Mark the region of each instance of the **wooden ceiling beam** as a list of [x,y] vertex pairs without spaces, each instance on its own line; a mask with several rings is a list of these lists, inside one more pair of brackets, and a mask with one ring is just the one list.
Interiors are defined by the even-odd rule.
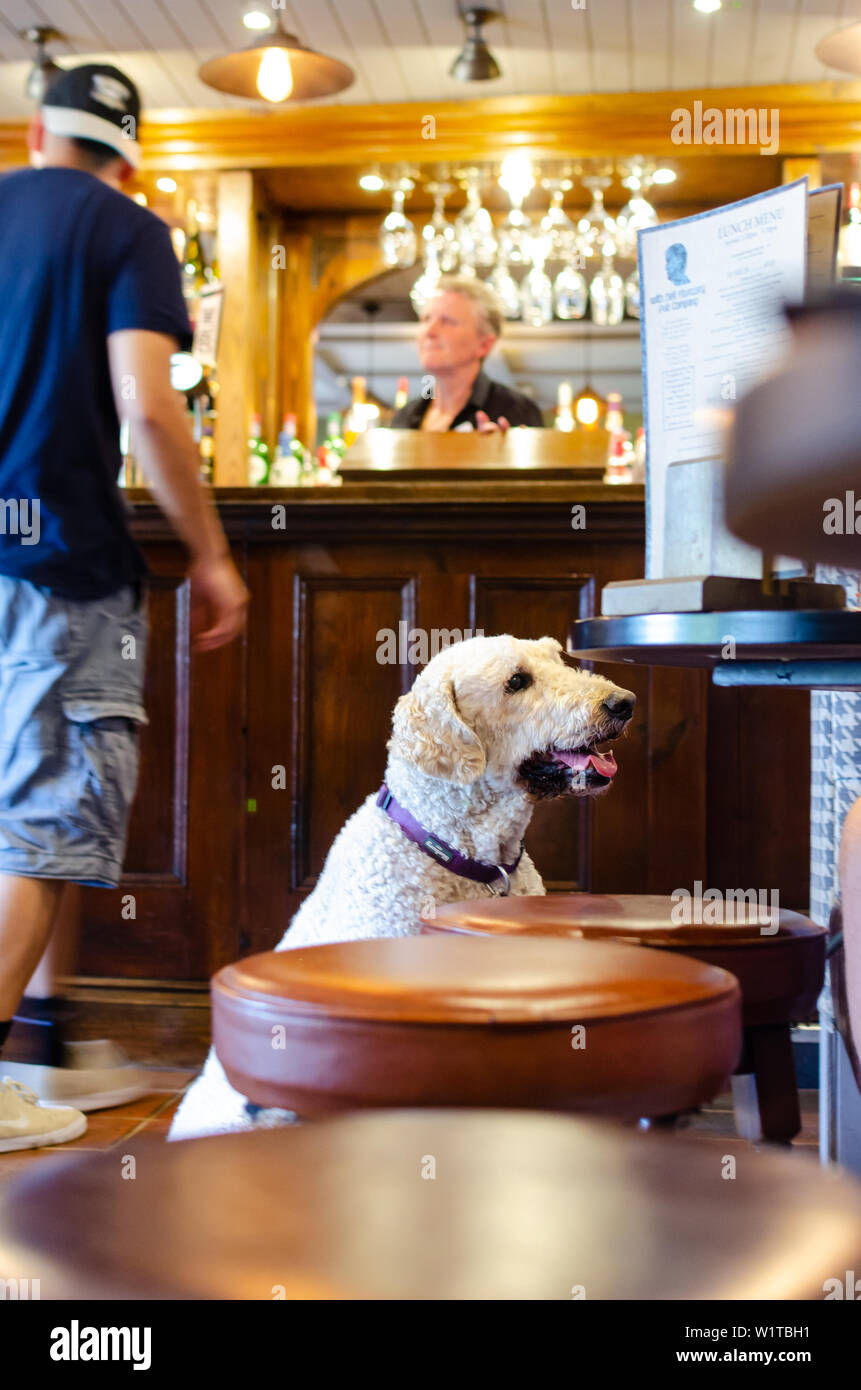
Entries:
[[[463,161],[500,157],[514,148],[525,147],[538,158],[570,159],[643,153],[663,157],[696,153],[751,154],[751,145],[686,145],[673,142],[674,112],[702,103],[703,108],[775,110],[779,113],[779,154],[787,156],[856,148],[861,142],[861,83],[852,81],[702,90],[560,96],[522,96],[475,98],[457,102],[305,106],[267,111],[160,111],[141,123],[146,168],[164,170],[297,167],[398,162]],[[25,163],[24,123],[0,124],[0,164]]]

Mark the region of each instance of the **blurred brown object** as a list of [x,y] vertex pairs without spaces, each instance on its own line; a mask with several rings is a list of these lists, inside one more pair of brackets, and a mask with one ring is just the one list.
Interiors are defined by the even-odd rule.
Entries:
[[844,286],[827,301],[790,312],[794,338],[786,361],[776,372],[757,385],[738,403],[729,448],[725,495],[727,524],[736,535],[772,555],[783,554],[811,562],[861,568],[861,294]]
[[861,1184],[792,1156],[687,1137],[644,1134],[594,1120],[509,1112],[408,1111],[350,1116],[317,1124],[170,1144],[125,1140],[123,1163],[136,1159],[135,1181],[122,1181],[117,1150],[77,1160],[35,1164],[21,1179],[4,1185],[0,1199],[0,1277],[22,1279],[39,1271],[42,1300],[132,1299],[316,1300],[602,1300],[820,1299],[861,1262]]

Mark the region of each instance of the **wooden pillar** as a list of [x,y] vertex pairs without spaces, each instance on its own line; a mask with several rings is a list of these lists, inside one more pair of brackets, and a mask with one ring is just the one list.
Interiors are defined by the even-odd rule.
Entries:
[[820,187],[822,183],[820,160],[816,157],[792,157],[782,160],[782,183],[787,184],[807,175],[809,179],[809,187],[811,191]]
[[302,229],[288,229],[283,232],[284,268],[280,273],[281,285],[278,340],[280,362],[281,414],[292,412],[297,416],[297,438],[313,451],[317,425],[313,386],[314,332],[316,325],[312,279],[313,238],[309,231]]
[[262,402],[255,400],[254,336],[258,246],[256,220],[254,176],[250,171],[232,171],[218,174],[217,195],[218,245],[221,274],[225,288],[218,351],[217,377],[218,381],[217,416],[215,431],[215,485],[220,486],[245,486],[247,482],[247,444],[251,413],[262,408]]

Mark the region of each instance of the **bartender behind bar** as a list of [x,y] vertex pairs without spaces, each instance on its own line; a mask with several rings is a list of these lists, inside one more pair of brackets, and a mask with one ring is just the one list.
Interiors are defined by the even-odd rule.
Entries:
[[523,394],[488,378],[481,366],[501,334],[503,318],[498,299],[483,281],[444,275],[440,280],[437,291],[421,310],[418,337],[418,350],[428,389],[397,411],[391,422],[391,428],[436,431],[475,429],[482,433],[502,432],[513,426],[541,427],[544,423],[538,406]]

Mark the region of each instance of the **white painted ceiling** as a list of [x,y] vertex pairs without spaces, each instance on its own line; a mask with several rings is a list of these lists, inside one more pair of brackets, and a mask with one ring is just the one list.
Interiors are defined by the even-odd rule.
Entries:
[[[690,0],[586,0],[583,8],[574,8],[571,0],[490,0],[504,17],[488,25],[487,38],[504,72],[501,80],[470,84],[454,81],[446,74],[465,34],[453,0],[283,0],[284,25],[305,42],[352,65],[357,82],[335,101],[358,102],[449,101],[475,95],[556,94],[805,82],[837,77],[814,57],[815,42],[826,33],[861,16],[861,0],[725,0],[722,10],[709,17],[694,11]],[[54,46],[60,62],[111,61],[127,71],[140,86],[147,109],[243,106],[199,83],[196,69],[207,58],[245,45],[251,37],[240,21],[253,0],[0,0],[0,120],[24,119],[31,109],[23,91],[30,49],[16,34],[28,25],[50,23],[67,34],[70,42]],[[265,8],[272,0],[255,0],[255,7]]]

